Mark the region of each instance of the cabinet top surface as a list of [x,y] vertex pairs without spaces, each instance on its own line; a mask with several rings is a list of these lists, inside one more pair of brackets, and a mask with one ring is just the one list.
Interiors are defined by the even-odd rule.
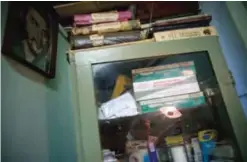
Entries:
[[175,40],[169,41],[155,42],[152,40],[147,40],[132,44],[133,43],[127,44],[110,46],[94,48],[90,49],[83,49],[79,50],[69,51],[70,61],[75,63],[77,65],[92,64],[115,61],[120,61],[143,58],[160,56],[184,53],[188,53],[200,51],[206,51],[210,52],[212,50],[219,48],[218,36],[208,36],[206,37],[195,38],[187,39]]

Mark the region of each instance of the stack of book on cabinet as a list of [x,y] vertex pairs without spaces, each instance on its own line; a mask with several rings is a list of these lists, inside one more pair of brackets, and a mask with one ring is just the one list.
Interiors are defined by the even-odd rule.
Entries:
[[[135,98],[141,108],[140,111],[142,113],[146,113],[160,111],[164,108],[164,112],[174,108],[177,109],[186,109],[196,107],[205,104],[205,99],[203,94],[200,90],[199,84],[196,75],[196,71],[195,66],[193,60],[188,62],[183,62],[171,64],[160,66],[152,67],[137,69],[132,70],[133,80],[133,87]],[[166,115],[169,116],[169,114]]]
[[[199,36],[211,35],[213,33],[211,28],[208,27],[211,20],[211,16],[206,14],[200,14],[196,13],[192,14],[189,13],[184,16],[178,16],[171,18],[163,17],[165,18],[157,18],[151,15],[150,15],[149,19],[144,19],[140,16],[140,12],[134,12],[137,10],[130,4],[129,10],[119,11],[112,11],[95,13],[85,14],[77,14],[73,16],[73,26],[70,32],[71,49],[82,49],[109,45],[126,43],[130,42],[134,42],[147,39],[151,41],[159,41],[175,39],[180,39],[181,35],[184,38]],[[201,35],[193,31],[199,30],[203,33]],[[185,34],[178,31],[182,30],[187,29]],[[155,13],[155,10],[151,11]],[[178,33],[178,36],[175,34]]]

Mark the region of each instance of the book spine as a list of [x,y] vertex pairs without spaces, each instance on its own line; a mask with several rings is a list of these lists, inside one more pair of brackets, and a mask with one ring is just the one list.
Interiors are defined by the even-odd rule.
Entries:
[[209,36],[213,36],[217,35],[217,33],[215,27],[211,26],[207,27],[203,27],[187,29],[173,30],[169,31],[161,32],[154,33],[155,41],[166,41],[173,40],[184,39],[200,37]]

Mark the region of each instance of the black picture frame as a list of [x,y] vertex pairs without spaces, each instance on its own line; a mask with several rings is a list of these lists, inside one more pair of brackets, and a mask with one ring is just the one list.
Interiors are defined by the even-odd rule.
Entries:
[[38,72],[48,78],[54,78],[56,70],[57,43],[58,35],[58,16],[54,9],[46,3],[42,2],[9,2],[7,21],[5,28],[5,30],[2,48],[2,54],[7,56]]

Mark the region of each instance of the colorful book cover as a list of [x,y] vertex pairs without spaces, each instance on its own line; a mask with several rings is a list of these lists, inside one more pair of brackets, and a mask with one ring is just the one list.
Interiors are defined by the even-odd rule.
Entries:
[[193,60],[189,62],[184,62],[166,65],[146,68],[132,70],[132,74],[133,86],[135,97],[137,101],[147,100],[152,99],[184,94],[197,92],[200,91],[199,85],[196,76],[196,71]]
[[159,111],[159,109],[168,107],[173,106],[177,108],[178,109],[182,109],[193,108],[206,104],[206,101],[204,96],[202,92],[196,92],[198,93],[194,93],[188,94],[175,96],[163,98],[156,99],[143,101],[140,101],[141,108],[141,112],[143,113],[154,112]]

